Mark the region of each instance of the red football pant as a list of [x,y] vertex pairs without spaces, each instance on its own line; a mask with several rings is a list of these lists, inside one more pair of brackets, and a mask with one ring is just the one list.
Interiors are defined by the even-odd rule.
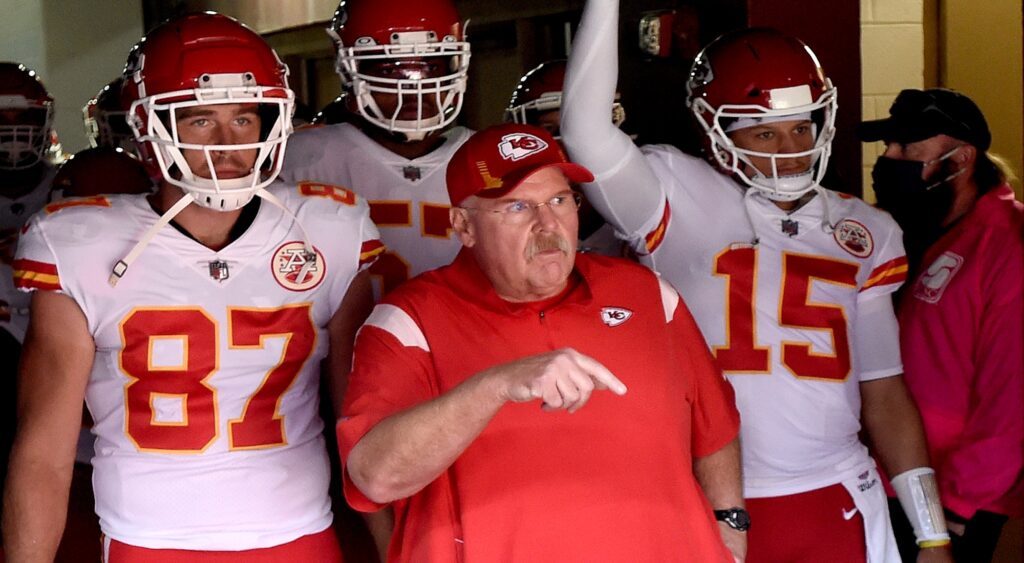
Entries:
[[841,483],[821,489],[787,496],[746,499],[746,508],[752,521],[748,536],[747,563],[818,563],[825,561],[832,563],[863,563],[866,559],[866,551],[864,521],[853,500]]
[[291,542],[274,547],[239,551],[207,551],[164,549],[150,549],[128,545],[114,540],[110,540],[105,563],[288,563],[299,562],[322,563],[343,563],[342,554],[332,527],[321,532],[301,537]]

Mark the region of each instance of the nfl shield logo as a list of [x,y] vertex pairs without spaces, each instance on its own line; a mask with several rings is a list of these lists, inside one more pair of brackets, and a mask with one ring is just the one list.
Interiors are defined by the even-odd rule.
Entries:
[[227,262],[219,260],[209,262],[209,273],[212,279],[219,281],[223,281],[229,278],[229,270]]

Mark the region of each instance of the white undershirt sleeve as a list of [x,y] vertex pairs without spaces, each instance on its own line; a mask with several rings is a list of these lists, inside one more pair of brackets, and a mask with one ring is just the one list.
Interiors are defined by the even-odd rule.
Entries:
[[595,176],[595,182],[583,186],[587,198],[609,223],[624,235],[647,234],[640,231],[652,216],[660,216],[665,201],[664,190],[643,155],[628,136],[612,123],[611,116],[618,73],[618,0],[589,0],[586,4],[568,63],[563,92],[560,128],[565,146],[574,161],[587,167]]
[[891,293],[871,296],[858,303],[857,315],[853,325],[854,350],[857,355],[860,381],[867,381],[900,374],[903,370],[900,350],[898,322],[893,309]]

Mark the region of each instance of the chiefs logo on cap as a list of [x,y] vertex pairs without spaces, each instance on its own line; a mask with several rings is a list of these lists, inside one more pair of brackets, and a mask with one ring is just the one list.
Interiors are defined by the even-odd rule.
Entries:
[[517,161],[546,149],[548,145],[545,141],[529,133],[514,133],[502,137],[501,141],[498,145],[498,149],[503,159],[508,160]]

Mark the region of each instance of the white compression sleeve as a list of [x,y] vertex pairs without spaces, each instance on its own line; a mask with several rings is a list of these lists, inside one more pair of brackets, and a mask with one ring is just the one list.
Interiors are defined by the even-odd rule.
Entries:
[[620,232],[627,235],[645,235],[640,231],[652,216],[659,215],[665,198],[663,190],[645,158],[629,137],[612,123],[609,117],[614,100],[618,71],[618,0],[589,0],[586,4],[568,63],[563,92],[561,131],[564,143],[573,160],[585,166],[595,174],[595,182],[584,186],[585,195],[598,211]]
[[902,372],[902,367],[898,325],[890,293],[872,296],[858,302],[856,317],[853,324],[853,350],[859,362],[858,369],[860,380],[865,381],[878,378],[891,376]]

